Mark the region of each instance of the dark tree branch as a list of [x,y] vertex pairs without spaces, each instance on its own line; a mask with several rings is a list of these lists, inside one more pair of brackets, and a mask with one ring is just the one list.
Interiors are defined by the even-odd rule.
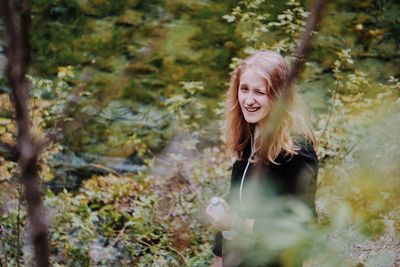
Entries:
[[30,223],[31,237],[37,266],[42,267],[50,266],[49,261],[49,253],[48,234],[45,209],[43,204],[41,186],[41,182],[38,169],[38,162],[39,152],[34,137],[31,133],[28,106],[28,83],[26,77],[28,67],[30,60],[30,44],[29,40],[30,8],[28,0],[17,1],[11,0],[0,0],[0,5],[1,13],[4,23],[6,45],[8,61],[6,69],[6,73],[7,81],[12,91],[11,97],[15,110],[18,133],[17,139],[18,163],[21,180],[24,186],[24,195],[27,202],[29,223]]
[[267,142],[266,146],[269,147],[274,139],[275,140],[274,136],[282,125],[283,119],[288,106],[290,97],[298,90],[293,85],[301,72],[301,68],[305,61],[313,33],[317,27],[317,25],[320,20],[325,6],[326,6],[327,0],[315,0],[313,3],[310,13],[311,13],[307,20],[305,28],[299,40],[294,56],[295,60],[291,63],[290,69],[285,82],[283,93],[279,99],[275,109],[271,116],[271,120],[267,127],[264,137]]
[[313,2],[313,4],[310,13],[311,13],[307,20],[305,29],[302,33],[300,40],[295,53],[296,60],[292,64],[290,72],[288,76],[287,83],[292,84],[298,76],[300,72],[301,67],[305,61],[307,54],[308,50],[310,46],[312,35],[317,27],[317,25],[321,19],[322,14],[328,0],[317,0]]

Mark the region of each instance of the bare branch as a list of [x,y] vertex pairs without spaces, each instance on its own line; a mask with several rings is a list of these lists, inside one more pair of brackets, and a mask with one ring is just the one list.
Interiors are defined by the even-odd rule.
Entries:
[[50,266],[49,261],[49,253],[48,234],[45,209],[43,204],[41,186],[41,181],[39,176],[38,165],[39,150],[31,133],[28,106],[28,83],[26,77],[28,67],[30,60],[30,47],[29,36],[30,14],[30,6],[27,0],[18,1],[8,0],[0,0],[0,7],[4,24],[8,61],[6,69],[6,73],[7,81],[12,91],[11,97],[15,110],[18,133],[16,146],[21,180],[24,186],[24,193],[27,203],[32,242],[37,266],[42,267]]
[[321,19],[322,14],[328,0],[316,0],[313,4],[310,13],[312,14],[308,18],[306,24],[305,30],[303,31],[295,53],[295,58],[299,59],[292,62],[291,70],[288,76],[287,83],[292,84],[299,74],[301,66],[305,61],[306,56],[311,42],[312,35],[316,28],[318,23]]

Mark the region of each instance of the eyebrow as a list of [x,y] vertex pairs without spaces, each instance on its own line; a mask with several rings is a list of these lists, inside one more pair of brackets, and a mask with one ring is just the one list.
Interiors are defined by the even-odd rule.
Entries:
[[[260,89],[262,88],[257,87],[255,88],[254,89],[254,90],[258,90],[266,92],[268,92],[268,88]],[[250,87],[245,83],[241,84],[239,84],[239,87]]]

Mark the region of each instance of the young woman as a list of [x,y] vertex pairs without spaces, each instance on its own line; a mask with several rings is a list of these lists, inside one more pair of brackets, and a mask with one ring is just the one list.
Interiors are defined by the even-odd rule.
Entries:
[[[318,170],[318,162],[314,149],[315,140],[312,132],[303,113],[300,96],[296,90],[290,90],[285,101],[280,101],[283,92],[288,89],[285,82],[289,69],[287,64],[280,54],[270,51],[260,51],[243,60],[232,73],[226,104],[226,113],[225,136],[228,149],[235,159],[232,170],[230,193],[227,201],[219,199],[225,210],[224,216],[220,219],[213,213],[211,203],[207,208],[207,215],[214,226],[219,230],[213,251],[215,255],[214,266],[279,266],[278,262],[272,259],[270,253],[265,251],[269,241],[265,242],[269,236],[280,234],[278,230],[271,230],[271,221],[282,212],[272,212],[294,201],[305,203],[313,209],[314,203],[315,184]],[[279,113],[279,118],[273,113]]]

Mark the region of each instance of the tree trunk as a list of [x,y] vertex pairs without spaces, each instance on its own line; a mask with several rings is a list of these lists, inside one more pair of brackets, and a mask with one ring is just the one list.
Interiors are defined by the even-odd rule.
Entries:
[[49,261],[49,250],[46,214],[42,199],[41,182],[38,170],[38,165],[39,149],[30,130],[30,125],[28,110],[28,102],[29,96],[26,75],[30,59],[29,25],[30,23],[30,9],[28,1],[0,0],[0,10],[4,25],[7,56],[8,60],[6,70],[7,81],[12,91],[11,98],[14,106],[18,132],[16,149],[18,157],[18,164],[21,180],[24,186],[24,195],[27,202],[29,224],[30,226],[30,234],[34,251],[36,263],[37,267],[45,267],[50,266]]

